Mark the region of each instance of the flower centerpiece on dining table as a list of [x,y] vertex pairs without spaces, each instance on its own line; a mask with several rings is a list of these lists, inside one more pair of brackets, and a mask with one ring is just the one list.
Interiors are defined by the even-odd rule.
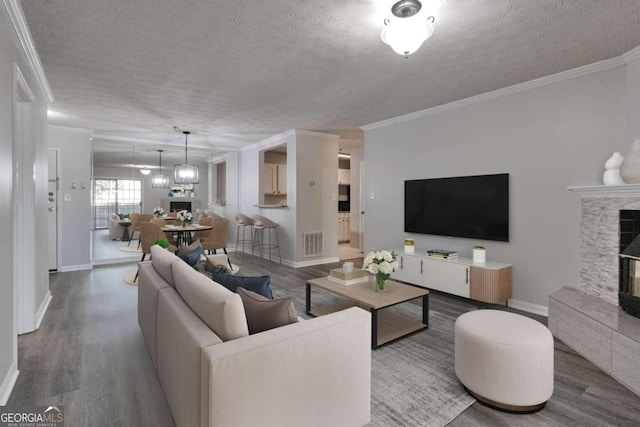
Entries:
[[365,257],[363,263],[363,269],[375,275],[376,279],[376,291],[381,292],[385,291],[385,283],[389,278],[391,273],[398,269],[397,255],[393,251],[391,252],[385,250],[379,251],[375,251],[371,250]]
[[182,227],[186,227],[190,225],[192,223],[193,217],[192,213],[186,210],[181,210],[183,211],[179,211],[176,217],[176,220],[181,223]]
[[164,216],[165,212],[162,207],[155,207],[153,210],[153,215],[155,218],[159,218],[163,216]]

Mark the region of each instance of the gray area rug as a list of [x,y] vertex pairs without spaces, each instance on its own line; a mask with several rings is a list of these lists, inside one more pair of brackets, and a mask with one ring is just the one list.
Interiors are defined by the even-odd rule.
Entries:
[[[428,329],[381,348],[372,351],[372,379],[371,426],[445,426],[476,401],[465,391],[456,378],[454,367],[454,328],[455,318],[430,310]],[[300,317],[309,318],[304,314],[305,304],[305,287],[283,290],[273,290],[275,298],[292,297]],[[328,292],[314,288],[312,292],[312,306],[328,304],[339,299]],[[422,313],[422,306],[406,303],[392,309],[420,320]]]

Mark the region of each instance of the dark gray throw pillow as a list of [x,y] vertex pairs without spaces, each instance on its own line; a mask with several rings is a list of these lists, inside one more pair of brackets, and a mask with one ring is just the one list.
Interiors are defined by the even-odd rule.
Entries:
[[193,251],[187,254],[182,257],[184,261],[192,267],[196,265],[202,255],[206,255],[204,251],[200,246]]
[[270,276],[240,276],[217,272],[212,272],[212,279],[216,282],[222,285],[235,293],[238,287],[244,288],[259,294],[269,299],[273,299],[273,296],[269,286],[270,284]]
[[249,331],[249,334],[253,334],[298,322],[298,317],[291,298],[287,298],[275,300],[265,299],[263,296],[239,287],[237,291],[243,303]]

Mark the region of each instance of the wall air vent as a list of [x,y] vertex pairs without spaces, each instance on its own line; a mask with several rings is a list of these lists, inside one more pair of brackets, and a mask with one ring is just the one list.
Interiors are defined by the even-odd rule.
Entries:
[[308,257],[322,255],[324,254],[324,234],[321,230],[316,232],[310,232],[304,233],[303,237],[304,241],[304,257]]

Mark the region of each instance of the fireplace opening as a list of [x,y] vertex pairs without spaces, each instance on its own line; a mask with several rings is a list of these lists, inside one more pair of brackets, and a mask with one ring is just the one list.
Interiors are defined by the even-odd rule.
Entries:
[[191,207],[192,205],[190,201],[170,201],[170,210],[171,212],[184,210],[191,211]]
[[636,317],[640,317],[640,211],[636,210],[620,210],[620,271],[619,302],[622,309],[628,313]]

